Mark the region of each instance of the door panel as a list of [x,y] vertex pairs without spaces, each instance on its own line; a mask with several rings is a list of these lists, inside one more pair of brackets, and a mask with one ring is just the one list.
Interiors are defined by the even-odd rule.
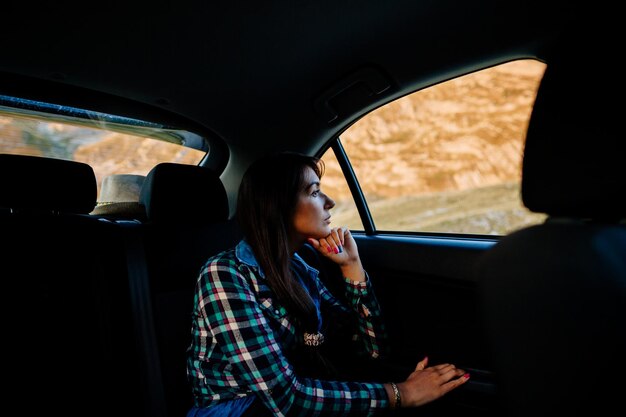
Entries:
[[449,394],[445,401],[462,411],[484,416],[494,409],[495,380],[491,370],[490,357],[480,316],[476,278],[473,274],[473,264],[482,253],[494,244],[496,240],[461,238],[425,237],[398,235],[369,235],[353,232],[365,268],[368,272],[381,306],[389,332],[393,359],[407,367],[414,366],[423,356],[428,356],[430,365],[448,362],[469,371],[471,380],[460,389]]

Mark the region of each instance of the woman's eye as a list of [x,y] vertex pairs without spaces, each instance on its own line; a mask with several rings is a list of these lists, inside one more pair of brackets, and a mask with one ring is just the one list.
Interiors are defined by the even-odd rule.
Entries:
[[317,197],[319,195],[320,191],[318,190],[314,191],[310,194],[314,197]]

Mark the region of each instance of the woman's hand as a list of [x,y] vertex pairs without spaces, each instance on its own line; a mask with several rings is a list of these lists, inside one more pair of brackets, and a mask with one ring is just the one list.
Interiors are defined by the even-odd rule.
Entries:
[[428,357],[417,364],[415,371],[412,372],[404,382],[397,384],[401,395],[401,403],[402,407],[414,407],[423,405],[439,398],[456,388],[460,386],[469,380],[469,374],[451,364],[443,364],[427,367],[428,361]]
[[358,261],[359,260],[358,249],[349,229],[345,227],[334,227],[328,236],[319,239],[309,238],[308,241],[318,252],[334,261],[336,263],[340,265]]
[[358,251],[357,245],[348,228],[344,227],[332,228],[328,236],[318,239],[312,238],[308,238],[308,242],[321,254],[340,266],[344,277],[348,278],[353,281],[365,281],[365,274],[363,270]]

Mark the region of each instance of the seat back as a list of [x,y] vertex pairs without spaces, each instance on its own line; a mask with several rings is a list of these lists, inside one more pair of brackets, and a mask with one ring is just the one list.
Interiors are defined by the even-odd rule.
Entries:
[[125,258],[118,242],[114,225],[103,223],[87,215],[95,206],[96,182],[91,166],[76,162],[15,155],[0,155],[0,206],[5,207],[0,213],[0,254],[2,261],[0,276],[3,282],[2,301],[3,356],[7,366],[3,367],[4,403],[7,408],[20,409],[30,415],[52,415],[77,416],[85,413],[97,415],[113,415],[123,409],[134,415],[139,410],[136,398],[138,376],[133,331],[130,322],[128,288],[125,271]]
[[172,417],[184,416],[192,404],[192,392],[186,377],[186,351],[191,342],[191,317],[195,285],[202,266],[209,257],[236,244],[242,236],[235,222],[229,219],[228,201],[224,187],[218,175],[211,170],[203,167],[170,163],[163,163],[156,166],[148,173],[141,192],[140,203],[146,207],[147,219],[144,229],[144,238],[155,330],[168,415]]
[[626,316],[626,177],[623,166],[626,155],[626,142],[623,125],[622,106],[613,104],[615,97],[622,97],[625,91],[621,69],[612,65],[612,57],[619,49],[615,42],[620,38],[611,32],[620,26],[603,21],[594,35],[584,30],[589,22],[576,21],[552,51],[534,106],[527,134],[523,160],[522,199],[530,210],[550,215],[544,224],[526,228],[504,237],[480,260],[477,268],[486,322],[499,385],[498,389],[503,416],[609,415],[623,406],[621,396],[625,390]]

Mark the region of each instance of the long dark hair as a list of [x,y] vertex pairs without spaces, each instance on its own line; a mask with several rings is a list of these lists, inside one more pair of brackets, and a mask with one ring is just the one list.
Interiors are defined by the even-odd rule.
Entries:
[[315,157],[293,152],[281,152],[268,155],[254,162],[245,173],[239,189],[236,216],[243,233],[263,271],[270,287],[278,300],[288,311],[296,324],[301,326],[305,332],[317,333],[318,321],[315,306],[307,292],[294,278],[290,266],[291,253],[289,243],[289,234],[299,194],[305,186],[304,181],[304,174],[307,167],[313,169],[320,179],[324,172],[323,161]]

